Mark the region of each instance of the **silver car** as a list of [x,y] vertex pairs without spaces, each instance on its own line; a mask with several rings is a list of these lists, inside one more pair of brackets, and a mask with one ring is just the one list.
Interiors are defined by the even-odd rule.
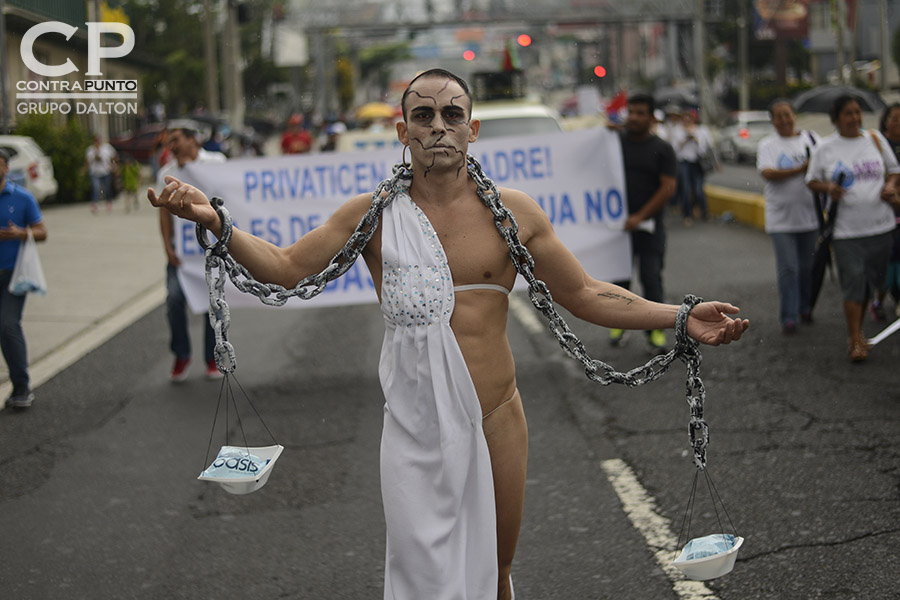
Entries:
[[768,111],[740,111],[733,114],[726,125],[720,130],[718,139],[717,148],[720,158],[727,162],[755,161],[758,143],[766,136],[776,131],[771,123]]

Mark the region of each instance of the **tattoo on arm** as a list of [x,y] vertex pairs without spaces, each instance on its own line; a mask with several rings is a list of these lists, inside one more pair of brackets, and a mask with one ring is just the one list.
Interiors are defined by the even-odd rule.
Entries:
[[600,297],[604,297],[606,298],[623,300],[629,305],[634,302],[636,298],[617,293],[613,291],[606,291],[597,295]]

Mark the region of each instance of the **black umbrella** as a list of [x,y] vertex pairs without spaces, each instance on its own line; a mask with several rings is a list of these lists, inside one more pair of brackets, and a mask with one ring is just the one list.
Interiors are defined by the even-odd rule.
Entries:
[[670,87],[657,90],[654,94],[654,100],[658,106],[664,106],[672,104],[676,105],[683,109],[688,107],[695,108],[700,106],[696,95],[688,90],[681,88]]
[[[827,211],[825,211],[822,202],[827,196],[816,194],[814,196],[817,212],[820,218],[820,230],[815,249],[813,261],[810,306],[810,312],[815,305],[823,284],[826,270],[831,270],[832,265],[831,244],[833,237],[835,220],[838,208],[838,202],[832,199]],[[840,173],[837,181],[838,185],[842,185],[845,177],[845,173]]]
[[793,103],[796,112],[812,112],[827,113],[831,110],[834,100],[838,97],[844,95],[852,95],[859,103],[863,112],[880,112],[887,106],[878,94],[874,92],[846,86],[823,85],[803,92],[794,98]]

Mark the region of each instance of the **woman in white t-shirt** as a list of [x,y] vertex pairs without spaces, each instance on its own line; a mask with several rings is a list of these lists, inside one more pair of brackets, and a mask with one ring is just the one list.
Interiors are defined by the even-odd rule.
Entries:
[[798,322],[811,322],[811,305],[812,263],[818,232],[818,220],[812,192],[807,188],[804,180],[811,151],[820,141],[818,135],[810,131],[798,132],[795,127],[795,115],[789,100],[779,99],[772,103],[769,113],[776,132],[760,141],[757,152],[757,169],[765,180],[765,229],[772,239],[775,252],[778,288],[780,299],[780,320],[783,332],[789,334],[796,333]]
[[830,196],[839,205],[834,226],[834,252],[844,300],[844,309],[849,337],[849,355],[852,362],[864,360],[868,355],[868,343],[862,333],[862,322],[867,304],[876,290],[882,287],[886,277],[895,225],[893,206],[900,206],[897,185],[900,178],[900,167],[886,139],[877,131],[862,132],[862,113],[859,103],[850,95],[836,98],[830,114],[837,131],[818,144],[812,155],[806,177],[807,185],[812,191]]
[[705,173],[701,164],[701,157],[709,154],[718,167],[718,163],[711,134],[707,127],[699,123],[699,117],[695,110],[684,110],[682,126],[672,132],[669,141],[675,150],[679,161],[678,194],[682,202],[682,208],[685,224],[689,226],[693,223],[695,205],[699,211],[701,220],[707,220],[708,211],[704,188]]

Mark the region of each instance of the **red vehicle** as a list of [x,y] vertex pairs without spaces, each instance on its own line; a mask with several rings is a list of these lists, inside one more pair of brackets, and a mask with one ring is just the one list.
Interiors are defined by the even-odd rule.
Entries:
[[140,163],[149,164],[153,155],[155,142],[160,133],[164,128],[163,123],[154,123],[110,140],[110,144],[114,147],[121,157],[127,155],[131,156]]

